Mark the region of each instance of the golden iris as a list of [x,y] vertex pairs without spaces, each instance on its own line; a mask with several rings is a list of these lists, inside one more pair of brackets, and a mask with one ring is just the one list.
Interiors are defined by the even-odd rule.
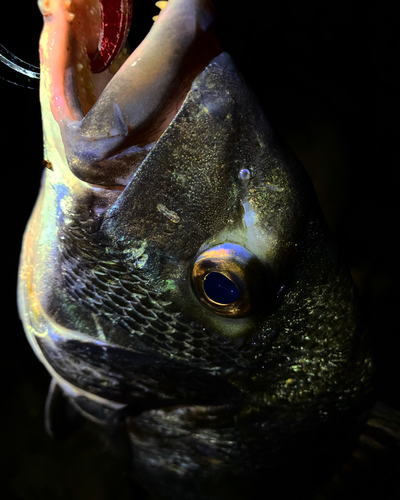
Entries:
[[206,306],[218,314],[229,316],[241,316],[249,313],[254,307],[258,301],[261,285],[269,287],[270,281],[267,276],[267,271],[264,265],[255,256],[242,246],[231,243],[225,243],[206,250],[198,256],[193,266],[192,279],[193,288],[198,299]]

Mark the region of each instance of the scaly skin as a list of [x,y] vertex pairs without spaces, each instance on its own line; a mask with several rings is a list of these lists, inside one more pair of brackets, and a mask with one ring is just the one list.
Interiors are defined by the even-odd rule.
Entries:
[[[25,234],[19,281],[19,308],[31,346],[78,410],[105,425],[110,425],[109,412],[122,412],[132,451],[132,461],[144,484],[164,498],[224,498],[217,484],[243,483],[280,464],[289,464],[306,452],[317,457],[327,433],[336,432],[342,436],[369,401],[372,388],[372,362],[364,331],[360,331],[354,288],[318,206],[312,186],[300,162],[280,142],[228,56],[208,33],[211,8],[207,1],[171,0],[156,22],[162,27],[174,19],[173,8],[200,10],[206,35],[199,37],[207,46],[199,63],[189,68],[190,84],[182,104],[181,92],[188,82],[186,62],[158,77],[183,82],[180,92],[165,91],[171,105],[159,104],[161,126],[153,109],[140,125],[133,121],[138,109],[134,90],[124,83],[135,78],[130,57],[105,90],[119,106],[114,107],[102,96],[87,115],[70,82],[70,68],[78,59],[72,48],[83,45],[73,27],[83,1],[76,5],[75,19],[70,23],[65,2],[44,2],[45,26],[41,41],[41,100],[46,164],[40,195]],[[192,276],[194,266],[206,252],[217,252],[228,243],[251,258],[242,265],[248,310],[228,314],[208,299]],[[191,24],[184,15],[181,23],[191,41]],[[229,272],[234,264],[228,253],[224,264]],[[171,33],[160,28],[157,37],[169,37]],[[187,54],[200,43],[195,36]],[[49,49],[57,39],[57,54]]]

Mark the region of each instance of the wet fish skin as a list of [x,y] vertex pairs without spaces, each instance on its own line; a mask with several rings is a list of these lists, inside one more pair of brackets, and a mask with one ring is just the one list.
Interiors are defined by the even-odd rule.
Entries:
[[[73,177],[63,152],[61,137],[50,115],[44,117],[46,157],[53,167],[45,171],[41,194],[27,230],[21,262],[20,287],[20,311],[33,348],[77,407],[88,414],[124,412],[135,467],[150,484],[156,476],[160,493],[168,486],[170,495],[189,491],[193,480],[212,485],[232,472],[242,479],[287,459],[289,449],[311,441],[309,436],[334,427],[338,429],[366,406],[371,389],[372,363],[364,332],[358,328],[358,314],[353,285],[321,214],[310,181],[291,152],[279,141],[243,82],[229,56],[224,53],[216,57],[196,79],[177,117],[151,150],[123,192],[90,186]],[[190,276],[195,261],[203,251],[226,242],[240,245],[258,257],[270,278],[264,287],[256,284],[261,304],[248,316],[230,318],[214,314],[197,299]],[[207,494],[200,491],[192,498],[202,498]],[[47,108],[46,96],[42,94],[42,107]],[[251,178],[239,174],[247,168]]]

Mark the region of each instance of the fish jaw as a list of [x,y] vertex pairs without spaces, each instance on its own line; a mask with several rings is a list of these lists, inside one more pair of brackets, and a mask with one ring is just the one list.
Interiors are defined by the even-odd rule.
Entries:
[[[106,186],[125,186],[133,174],[135,165],[139,164],[147,154],[149,145],[159,138],[180,107],[195,77],[221,50],[213,32],[214,10],[209,0],[171,0],[163,10],[144,40],[129,57],[126,49],[109,69],[94,75],[90,69],[90,52],[94,51],[99,36],[100,0],[77,0],[67,1],[53,0],[41,3],[45,22],[40,43],[41,62],[42,110],[46,122],[55,120],[59,126],[63,147],[70,169],[78,178],[94,184]],[[124,157],[117,162],[107,161],[124,149]],[[129,155],[126,150],[128,145],[132,147]]]
[[[247,437],[258,442],[250,454],[239,455],[247,471],[262,459],[262,466],[270,467],[288,450],[285,434],[309,436],[309,432],[358,412],[371,392],[372,362],[364,331],[360,331],[353,286],[321,214],[310,182],[295,156],[282,145],[226,53],[217,54],[193,80],[182,104],[161,136],[149,145],[134,145],[120,134],[104,140],[106,153],[102,156],[89,146],[104,139],[86,140],[81,119],[63,91],[56,95],[58,87],[45,34],[42,45],[42,71],[41,96],[47,165],[40,196],[25,235],[19,283],[20,310],[32,347],[71,398],[81,397],[105,406],[126,408],[132,445],[149,471],[154,464],[153,443],[163,444],[159,432],[173,417],[178,428],[184,425],[183,415],[194,414],[194,429],[206,437],[203,412],[229,413],[228,424],[222,417],[221,428],[210,436],[217,449],[205,474],[216,475],[233,467],[231,450],[247,448]],[[191,275],[196,263],[217,249],[226,249],[241,247],[254,257],[261,281],[253,273],[248,286],[256,285],[257,307],[236,317],[223,315],[200,300]],[[196,443],[181,455],[200,470],[205,459]],[[171,464],[159,459],[156,471],[172,470],[176,448],[183,441],[171,439]],[[228,446],[223,439],[227,427],[235,438]],[[113,171],[120,160],[128,170]],[[272,454],[262,452],[271,443]],[[56,105],[58,95],[65,104]],[[127,147],[114,155],[115,149]]]

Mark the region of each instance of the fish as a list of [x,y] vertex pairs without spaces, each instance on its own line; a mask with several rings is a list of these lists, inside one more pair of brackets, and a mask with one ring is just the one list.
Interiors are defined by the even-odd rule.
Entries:
[[[19,276],[19,310],[30,345],[53,378],[48,405],[48,429],[56,433],[52,418],[53,402],[62,397],[75,411],[105,429],[124,428],[135,474],[146,488],[161,498],[245,498],[251,486],[267,472],[271,485],[292,465],[304,474],[302,463],[319,462],[328,447],[347,442],[360,414],[370,408],[373,391],[373,362],[366,332],[360,325],[356,290],[316,199],[312,184],[299,161],[273,130],[229,55],[221,49],[213,31],[214,13],[211,2],[196,0],[168,0],[145,41],[130,55],[127,48],[97,75],[91,75],[96,53],[96,27],[110,2],[60,1],[39,1],[45,24],[41,40],[41,98],[45,167],[40,194],[25,234]],[[119,2],[129,25],[129,2]]]

